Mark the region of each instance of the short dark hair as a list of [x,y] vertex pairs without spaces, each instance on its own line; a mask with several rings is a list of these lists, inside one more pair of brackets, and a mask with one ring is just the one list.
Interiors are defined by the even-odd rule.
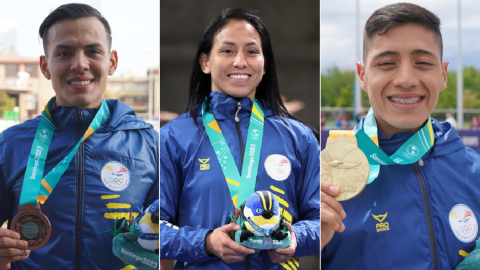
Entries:
[[265,73],[256,89],[255,97],[267,102],[274,114],[280,117],[287,117],[305,123],[288,112],[284,105],[280,95],[278,82],[273,51],[269,35],[267,30],[260,17],[256,15],[252,10],[238,8],[240,9],[227,9],[223,10],[222,15],[211,21],[205,30],[199,42],[198,47],[193,63],[193,67],[190,79],[190,86],[187,110],[197,125],[197,106],[211,93],[211,75],[203,72],[199,62],[200,57],[204,53],[209,56],[213,45],[215,35],[219,32],[232,20],[245,21],[252,25],[260,36],[264,60]]
[[69,3],[58,7],[47,16],[42,23],[39,29],[39,35],[43,41],[43,45],[45,54],[48,43],[48,31],[53,24],[59,21],[70,19],[74,19],[72,20],[83,18],[94,17],[98,19],[104,26],[107,34],[108,45],[110,51],[112,42],[111,29],[108,22],[97,9],[85,4],[75,3]]
[[395,4],[387,5],[375,11],[366,22],[363,35],[363,60],[365,63],[369,46],[375,34],[382,35],[386,34],[392,28],[410,23],[416,24],[424,27],[433,33],[439,45],[441,60],[443,57],[443,47],[442,36],[440,30],[440,20],[436,15],[424,8],[418,5],[409,3],[397,3]]

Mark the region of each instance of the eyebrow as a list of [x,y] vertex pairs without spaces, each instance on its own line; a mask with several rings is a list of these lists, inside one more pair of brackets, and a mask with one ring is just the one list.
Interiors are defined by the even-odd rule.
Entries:
[[[63,44],[59,44],[55,46],[54,50],[62,49],[66,49],[69,50],[74,49],[74,47],[67,45]],[[99,43],[94,43],[84,46],[85,49],[95,48],[97,47],[101,47],[103,46]]]
[[412,55],[418,55],[416,54],[425,55],[432,56],[436,58],[437,58],[437,56],[431,52],[430,52],[426,50],[420,49],[416,49],[412,51]]
[[[236,44],[236,43],[228,41],[225,41],[221,42],[221,45],[230,45],[235,46]],[[256,45],[260,46],[257,42],[253,41],[254,42],[249,42],[244,45],[246,46]]]
[[[427,55],[436,57],[437,56],[429,51],[422,49],[414,49],[411,54],[414,55]],[[372,60],[375,59],[386,56],[391,55],[398,56],[399,54],[399,52],[395,51],[385,51],[381,53],[380,53],[375,56],[374,56]]]

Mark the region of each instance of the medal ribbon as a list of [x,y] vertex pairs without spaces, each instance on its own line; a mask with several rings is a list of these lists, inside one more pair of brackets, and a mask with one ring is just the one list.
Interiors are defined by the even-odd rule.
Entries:
[[47,199],[66,170],[77,151],[81,143],[97,130],[106,120],[109,116],[110,112],[104,98],[96,115],[85,133],[68,155],[60,162],[43,178],[45,163],[47,158],[48,150],[50,144],[53,136],[55,127],[51,118],[51,109],[56,97],[53,97],[46,105],[37,128],[35,136],[27,163],[20,199],[20,205],[24,206],[27,203],[37,204],[37,202],[43,204]]
[[202,105],[202,117],[204,126],[208,137],[218,159],[227,183],[234,206],[238,209],[243,202],[254,192],[258,170],[260,152],[262,144],[263,135],[264,117],[263,110],[255,98],[253,102],[245,150],[245,152],[243,159],[242,174],[240,175],[234,159],[220,128],[213,115],[208,108],[208,103],[206,98]]
[[433,130],[430,117],[425,125],[404,143],[393,155],[389,156],[382,151],[378,146],[378,130],[372,107],[370,109],[364,121],[362,129],[356,131],[355,135],[357,139],[358,146],[364,153],[367,157],[370,167],[370,173],[368,183],[369,184],[377,178],[380,171],[380,165],[388,165],[401,164],[403,165],[415,163],[431,148],[434,143],[434,139]]

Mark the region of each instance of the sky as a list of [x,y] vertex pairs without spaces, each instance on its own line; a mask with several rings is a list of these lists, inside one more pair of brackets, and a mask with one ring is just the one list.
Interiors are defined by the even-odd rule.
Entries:
[[[73,1],[57,0],[40,1],[34,0],[24,0],[20,1],[5,1],[0,4],[0,43],[4,43],[1,37],[15,38],[16,48],[20,56],[29,57],[38,57],[44,53],[38,33],[38,28],[46,16],[58,6],[71,2],[83,3],[88,4],[99,10],[109,23],[112,30],[112,49],[117,51],[119,60],[117,71],[113,76],[117,77],[123,74],[134,74],[141,77],[146,76],[148,68],[159,66],[160,31],[159,18],[160,11],[159,0],[140,0],[136,1],[128,0],[77,0]],[[14,36],[6,33],[13,28],[17,29]],[[4,46],[4,51],[9,52],[11,47]]]
[[[321,68],[322,72],[335,66],[341,69],[350,69],[354,70],[356,62],[362,59],[357,59],[355,48],[356,46],[356,0],[337,0],[333,1],[325,0],[321,0],[320,33],[320,46]],[[444,61],[450,62],[449,66],[449,70],[456,70],[457,66],[458,30],[458,18],[457,14],[458,6],[457,0],[429,0],[407,1],[377,0],[359,0],[360,12],[360,31],[363,32],[363,28],[368,17],[376,10],[386,5],[398,2],[409,2],[417,4],[431,11],[440,18],[444,49],[443,53]],[[478,0],[461,0],[461,44],[463,66],[474,66],[480,70],[480,6]]]

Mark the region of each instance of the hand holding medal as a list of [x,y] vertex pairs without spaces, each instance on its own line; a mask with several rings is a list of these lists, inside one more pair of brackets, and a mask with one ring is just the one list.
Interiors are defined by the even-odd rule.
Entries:
[[7,229],[0,228],[0,269],[10,269],[10,263],[14,261],[24,260],[29,257],[30,251],[26,249],[28,245],[26,241],[20,240],[20,236],[19,234]]

